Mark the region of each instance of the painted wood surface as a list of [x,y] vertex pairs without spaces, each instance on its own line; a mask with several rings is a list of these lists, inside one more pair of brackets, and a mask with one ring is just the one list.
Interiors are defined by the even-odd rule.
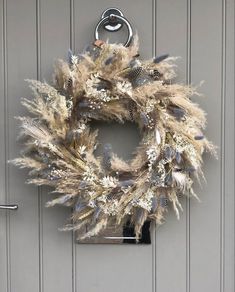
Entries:
[[[0,292],[7,292],[133,292],[194,292],[199,291],[234,292],[234,39],[234,0],[109,0],[87,1],[77,0],[0,0],[0,181],[0,203],[19,203],[19,210],[15,212],[0,211]],[[30,97],[31,93],[23,79],[34,78],[50,82],[55,58],[66,58],[69,47],[77,53],[93,40],[94,28],[102,12],[109,7],[116,7],[120,8],[138,33],[140,38],[140,52],[143,59],[164,53],[179,57],[177,82],[198,84],[204,79],[204,83],[199,90],[206,96],[197,101],[208,113],[207,135],[218,147],[218,161],[205,154],[205,175],[208,182],[196,187],[202,202],[200,203],[193,199],[183,199],[184,212],[178,222],[171,208],[168,213],[165,224],[152,231],[152,244],[144,246],[110,245],[77,245],[74,240],[75,234],[58,231],[70,214],[68,209],[61,208],[45,209],[45,203],[51,195],[46,188],[38,188],[24,184],[28,173],[9,165],[7,161],[17,156],[21,147],[15,140],[18,132],[17,121],[13,118],[26,112],[20,104],[20,97]],[[136,144],[136,133],[129,127],[121,127],[117,131],[116,148],[125,156],[125,148],[132,149]],[[102,130],[104,139],[111,139],[112,129]],[[125,34],[121,33],[115,36],[110,35],[110,40],[124,40]],[[127,147],[122,147],[124,139]]]

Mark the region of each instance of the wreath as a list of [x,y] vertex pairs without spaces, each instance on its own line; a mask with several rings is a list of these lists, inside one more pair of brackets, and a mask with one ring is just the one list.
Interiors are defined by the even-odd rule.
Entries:
[[[214,146],[204,136],[202,132],[205,126],[206,120],[204,111],[189,98],[197,93],[196,89],[191,86],[173,83],[175,72],[174,58],[165,55],[146,61],[140,61],[138,51],[138,40],[136,36],[131,46],[127,47],[120,44],[109,44],[98,40],[80,55],[74,55],[70,52],[68,62],[56,60],[53,86],[36,80],[28,80],[34,95],[33,99],[22,99],[22,103],[33,116],[19,117],[21,130],[20,136],[25,146],[20,158],[15,159],[13,163],[21,167],[30,169],[28,182],[39,186],[46,185],[53,187],[53,198],[46,206],[62,205],[74,208],[70,220],[64,229],[69,230],[78,230],[78,238],[82,239],[96,235],[112,224],[119,226],[128,222],[134,225],[136,239],[140,236],[142,226],[147,219],[162,223],[169,205],[173,206],[177,217],[182,209],[179,199],[181,195],[197,197],[192,188],[193,180],[202,176],[202,155],[205,150],[214,153]],[[125,161],[112,152],[111,144],[104,145],[103,155],[98,158],[95,153],[98,132],[92,129],[90,121],[117,121],[122,124],[129,120],[138,126],[141,137],[140,143],[130,161]]]

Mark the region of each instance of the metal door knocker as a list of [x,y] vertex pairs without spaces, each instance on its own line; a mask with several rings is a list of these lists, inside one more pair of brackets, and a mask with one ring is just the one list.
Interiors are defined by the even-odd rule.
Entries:
[[105,30],[112,32],[119,31],[123,26],[123,24],[125,24],[128,30],[128,36],[127,40],[124,45],[124,46],[128,47],[132,41],[133,33],[132,27],[128,20],[124,17],[122,12],[119,9],[115,8],[108,8],[102,13],[101,18],[97,25],[96,26],[94,36],[95,36],[95,40],[99,40],[99,30],[102,26]]

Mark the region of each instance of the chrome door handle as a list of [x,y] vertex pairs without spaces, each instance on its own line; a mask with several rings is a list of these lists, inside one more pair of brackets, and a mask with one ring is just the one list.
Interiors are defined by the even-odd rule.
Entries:
[[13,210],[17,210],[18,209],[18,205],[0,205],[0,209]]

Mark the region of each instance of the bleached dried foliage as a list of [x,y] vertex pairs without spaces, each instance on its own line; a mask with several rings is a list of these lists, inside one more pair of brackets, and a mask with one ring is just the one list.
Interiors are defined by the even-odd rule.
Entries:
[[[137,239],[145,220],[150,219],[162,223],[169,201],[179,218],[179,209],[183,210],[179,201],[179,195],[195,195],[192,188],[193,179],[202,175],[202,155],[204,151],[214,152],[214,146],[201,134],[206,122],[205,113],[189,98],[196,93],[194,88],[181,84],[173,84],[172,80],[175,76],[173,58],[163,57],[145,61],[138,60],[138,43],[137,38],[129,48],[116,44],[92,45],[87,52],[80,56],[71,55],[68,63],[61,60],[56,61],[53,86],[37,81],[29,81],[34,94],[34,99],[23,99],[22,103],[34,117],[20,117],[21,133],[25,146],[22,156],[12,161],[18,166],[30,169],[28,182],[38,185],[48,185],[61,195],[49,202],[48,207],[57,204],[73,207],[72,223],[64,228],[78,230],[79,238],[83,238],[96,235],[115,219],[116,224],[123,224],[127,221],[134,224]],[[109,145],[105,146],[103,157],[95,157],[94,152],[97,142],[97,133],[89,127],[90,120],[115,120],[122,123],[129,120],[137,124],[141,132],[142,140],[132,161],[126,162],[115,155]],[[86,232],[82,234],[84,224],[90,226]]]

